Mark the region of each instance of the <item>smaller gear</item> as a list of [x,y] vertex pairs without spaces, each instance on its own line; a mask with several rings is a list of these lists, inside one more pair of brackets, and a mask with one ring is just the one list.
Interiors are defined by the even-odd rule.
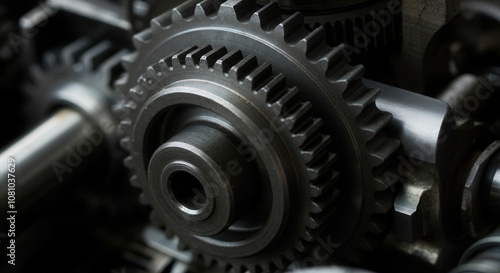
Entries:
[[122,72],[121,59],[129,51],[125,49],[117,49],[111,41],[94,42],[91,38],[82,38],[57,50],[50,51],[43,54],[41,64],[39,65],[33,65],[30,69],[30,82],[24,86],[24,92],[27,97],[27,111],[31,117],[42,117],[49,113],[56,102],[59,90],[64,87],[71,84],[79,84],[84,85],[95,91],[95,96],[103,96],[103,100],[111,100],[118,99],[112,88],[114,82]]
[[[402,34],[402,20],[401,11],[393,7],[390,0],[374,1],[367,0],[351,1],[303,1],[279,0],[274,2],[278,3],[285,14],[295,11],[299,11],[304,13],[304,19],[307,29],[312,31],[320,27],[324,27],[326,31],[326,41],[332,47],[344,43],[346,44],[345,54],[352,60],[351,62],[356,63],[366,59],[367,55],[371,55],[375,52],[381,53],[381,51],[393,54],[400,46]],[[262,4],[272,2],[268,0],[257,1]]]

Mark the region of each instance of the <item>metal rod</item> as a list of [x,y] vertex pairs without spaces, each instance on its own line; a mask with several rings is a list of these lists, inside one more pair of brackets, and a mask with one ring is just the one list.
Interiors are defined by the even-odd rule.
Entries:
[[[15,191],[16,209],[26,207],[38,200],[60,184],[69,182],[76,176],[88,169],[89,163],[94,164],[98,162],[97,158],[103,153],[104,136],[96,130],[94,125],[87,120],[78,112],[67,109],[62,109],[55,113],[38,126],[0,153],[0,159],[0,207],[1,211],[7,211],[7,197],[10,191]],[[12,162],[16,165],[7,165]]]

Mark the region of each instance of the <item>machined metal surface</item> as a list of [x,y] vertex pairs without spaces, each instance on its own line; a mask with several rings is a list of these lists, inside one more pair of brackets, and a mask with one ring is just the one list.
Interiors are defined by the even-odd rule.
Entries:
[[[485,202],[482,203],[485,204],[486,215],[488,215],[488,218],[496,222],[500,222],[500,174],[499,165],[500,163],[499,154],[497,153],[488,158],[490,161],[482,179],[481,184],[481,188],[482,192],[477,193],[478,197],[482,200],[488,200]],[[498,147],[498,142],[494,142],[490,147]]]
[[[441,101],[401,89],[368,80],[364,80],[365,84],[373,88],[380,88],[381,94],[376,101],[377,107],[392,114],[393,118],[390,124],[389,131],[401,141],[403,154],[431,163],[437,163],[439,145],[442,141],[443,127],[447,121],[449,113],[449,108],[447,104]],[[419,117],[416,121],[413,117]]]
[[[9,188],[15,188],[19,207],[24,208],[34,203],[63,182],[69,183],[71,179],[83,174],[83,169],[99,165],[102,161],[104,147],[103,137],[93,124],[76,111],[64,109],[54,114],[44,122],[3,151],[0,155],[1,162],[8,162],[8,158],[13,158],[18,173],[15,186],[8,187],[8,179],[2,179],[0,185],[0,196],[6,196]],[[0,173],[3,177],[7,177],[7,171],[6,167]],[[2,202],[3,211],[7,211],[7,202]]]
[[[500,148],[500,143],[497,141],[487,147],[478,157],[475,161],[468,175],[464,188],[461,207],[463,222],[466,231],[473,237],[479,237],[486,234],[491,227],[488,226],[487,207],[490,200],[490,193],[487,191],[488,187],[488,183],[494,180],[495,170],[488,170],[489,167],[493,162]],[[495,218],[496,214],[490,214]]]

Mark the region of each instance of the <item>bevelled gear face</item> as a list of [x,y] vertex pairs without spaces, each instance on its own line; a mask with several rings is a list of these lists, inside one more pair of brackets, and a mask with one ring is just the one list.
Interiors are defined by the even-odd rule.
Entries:
[[[367,89],[361,82],[363,68],[347,66],[340,47],[332,48],[327,45],[323,27],[310,32],[305,29],[302,16],[297,13],[283,20],[276,3],[259,8],[253,1],[190,1],[153,20],[151,28],[135,36],[136,52],[123,59],[128,74],[116,83],[123,96],[125,107],[120,128],[129,135],[122,140],[122,146],[132,154],[125,162],[133,171],[132,183],[141,187],[145,194],[142,198],[155,208],[155,218],[167,226],[168,233],[177,235],[190,247],[209,261],[215,260],[226,269],[232,268],[238,271],[267,272],[286,267],[289,262],[308,249],[318,237],[339,246],[334,255],[354,257],[362,250],[372,250],[378,234],[383,233],[386,215],[392,204],[391,181],[385,181],[382,176],[386,160],[400,145],[382,131],[391,115],[379,111],[374,103],[378,90]],[[340,180],[334,184],[336,173],[334,169],[341,170]],[[332,215],[334,198],[336,213]],[[333,167],[334,153],[337,161]]]

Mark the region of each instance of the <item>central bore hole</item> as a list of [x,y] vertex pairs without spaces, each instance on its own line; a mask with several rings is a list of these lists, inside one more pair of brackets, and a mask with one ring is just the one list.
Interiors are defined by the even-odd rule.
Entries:
[[187,172],[180,171],[173,174],[170,179],[172,193],[177,201],[183,206],[187,208],[192,210],[196,210],[201,209],[206,202],[207,198],[204,188],[198,179],[189,173]]

